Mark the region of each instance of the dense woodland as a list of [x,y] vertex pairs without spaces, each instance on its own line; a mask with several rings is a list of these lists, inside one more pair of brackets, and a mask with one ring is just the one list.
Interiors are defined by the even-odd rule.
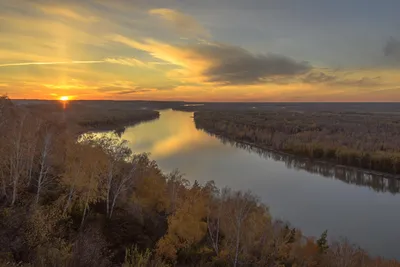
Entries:
[[327,178],[339,180],[345,183],[350,184],[367,187],[377,192],[389,192],[394,195],[400,193],[400,180],[392,177],[388,177],[379,173],[369,173],[357,168],[350,168],[345,166],[341,166],[322,161],[314,161],[307,158],[294,156],[286,153],[280,153],[256,147],[246,144],[229,140],[220,136],[219,138],[224,144],[228,144],[253,153],[256,153],[261,157],[278,161],[284,162],[286,167],[290,169],[302,170],[322,176]]
[[132,126],[145,121],[153,120],[159,118],[159,112],[157,111],[148,109],[143,106],[143,102],[136,103],[132,105],[120,104],[114,102],[100,101],[100,104],[92,101],[73,101],[61,103],[57,101],[41,101],[37,103],[23,104],[19,104],[27,109],[32,113],[40,116],[45,113],[48,119],[61,120],[72,130],[78,132],[94,130],[100,131],[107,130],[121,130],[127,125]]
[[398,175],[400,174],[400,140],[398,136],[400,129],[400,115],[380,113],[330,112],[249,111],[201,111],[194,114],[196,126],[209,132],[237,141],[252,144],[262,148],[274,150],[318,160],[325,160],[341,165],[345,165]]
[[77,138],[64,120],[46,114],[32,113],[28,108],[16,106],[6,97],[1,97],[0,105],[0,266],[122,266],[126,267],[199,266],[269,266],[273,267],[306,266],[348,267],[369,266],[373,267],[400,266],[398,262],[369,257],[366,252],[344,240],[337,242],[328,242],[326,232],[316,239],[304,237],[300,231],[283,222],[273,220],[266,206],[250,193],[216,188],[213,181],[201,186],[196,182],[191,184],[177,171],[165,175],[146,154],[134,154],[127,146],[126,142],[113,135],[84,134]]

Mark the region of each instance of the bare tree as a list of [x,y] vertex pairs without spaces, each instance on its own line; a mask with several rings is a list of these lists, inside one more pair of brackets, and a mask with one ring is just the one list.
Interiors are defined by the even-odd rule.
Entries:
[[228,224],[228,229],[233,232],[233,236],[229,237],[230,247],[233,254],[232,259],[233,265],[234,267],[238,266],[239,262],[239,255],[242,250],[241,244],[245,223],[248,218],[250,214],[257,206],[258,201],[256,197],[249,192],[244,193],[240,191],[231,193],[228,189],[226,192],[227,197],[226,199],[225,210],[227,213],[226,219]]
[[111,188],[112,202],[110,207],[109,218],[111,218],[118,198],[121,194],[122,193],[133,186],[134,181],[136,177],[136,172],[138,168],[138,162],[137,157],[134,157],[128,164],[127,170],[118,177],[115,178]]
[[28,182],[27,183],[29,187],[32,183],[33,173],[35,170],[35,159],[37,155],[39,136],[40,136],[39,132],[42,125],[42,120],[37,118],[34,118],[30,127],[32,127],[30,133],[29,139],[30,141],[27,145],[27,169]]
[[351,244],[345,238],[339,242],[334,243],[330,251],[327,256],[330,259],[328,260],[332,265],[334,267],[342,267],[361,266],[360,261],[364,264],[365,258],[365,252],[355,246]]
[[[122,184],[125,184],[125,179],[115,181],[120,174],[121,176],[119,165],[124,162],[128,161],[132,154],[132,152],[127,146],[127,141],[119,139],[115,134],[100,135],[98,134],[87,134],[80,137],[80,142],[96,147],[100,148],[107,156],[108,160],[107,169],[105,177],[106,199],[106,213],[109,218],[111,217],[111,210],[114,208],[116,199],[121,192],[122,188],[118,189],[121,185],[121,181],[124,181]],[[117,196],[113,195],[113,189]]]
[[11,143],[12,148],[11,149],[10,160],[12,185],[12,196],[11,205],[14,205],[16,200],[17,200],[18,188],[21,176],[22,176],[25,170],[24,167],[25,166],[24,161],[25,160],[24,155],[24,144],[25,146],[23,132],[24,134],[24,125],[26,120],[27,114],[23,112],[18,121],[16,121],[14,129],[12,136],[13,136]]
[[207,223],[208,235],[210,239],[213,248],[217,256],[219,255],[220,247],[219,249],[220,237],[221,217],[223,213],[224,205],[225,200],[226,202],[226,197],[229,191],[226,187],[221,191],[216,188],[214,184],[207,183],[206,188],[211,191],[210,199],[209,201],[207,213]]
[[185,179],[183,174],[178,171],[180,170],[175,169],[168,175],[167,180],[168,191],[171,205],[170,210],[171,213],[175,211],[176,209],[177,204],[179,196],[181,189],[186,188],[189,184],[189,180]]
[[40,161],[39,166],[40,164],[39,174],[36,185],[37,190],[36,191],[36,204],[40,203],[39,202],[40,194],[43,188],[46,184],[48,179],[48,173],[50,168],[49,159],[49,155],[51,152],[51,150],[53,134],[51,130],[46,130],[40,155]]

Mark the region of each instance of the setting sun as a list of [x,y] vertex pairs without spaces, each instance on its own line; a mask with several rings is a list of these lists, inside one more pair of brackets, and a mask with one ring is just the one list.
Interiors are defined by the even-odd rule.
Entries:
[[61,96],[59,100],[62,101],[68,101],[69,100],[69,96]]

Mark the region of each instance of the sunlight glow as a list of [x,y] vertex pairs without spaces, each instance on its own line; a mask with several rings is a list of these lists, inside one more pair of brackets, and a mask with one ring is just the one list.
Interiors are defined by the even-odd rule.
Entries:
[[68,101],[70,99],[69,96],[62,96],[58,99],[61,101]]

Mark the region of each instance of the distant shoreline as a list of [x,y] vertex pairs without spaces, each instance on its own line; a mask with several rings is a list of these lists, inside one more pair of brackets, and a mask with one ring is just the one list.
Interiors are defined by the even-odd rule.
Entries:
[[235,139],[224,136],[223,134],[214,132],[201,127],[199,129],[203,130],[203,131],[216,137],[221,140],[224,139],[228,141],[237,143],[247,145],[253,148],[257,148],[262,150],[266,152],[270,152],[297,158],[305,160],[311,162],[320,163],[329,165],[333,167],[339,167],[363,172],[364,173],[382,177],[383,178],[400,180],[400,175],[396,175],[388,173],[376,171],[348,165],[336,164],[334,162],[325,160],[319,160],[303,156],[293,154],[267,147],[261,146],[251,142],[235,140]]

